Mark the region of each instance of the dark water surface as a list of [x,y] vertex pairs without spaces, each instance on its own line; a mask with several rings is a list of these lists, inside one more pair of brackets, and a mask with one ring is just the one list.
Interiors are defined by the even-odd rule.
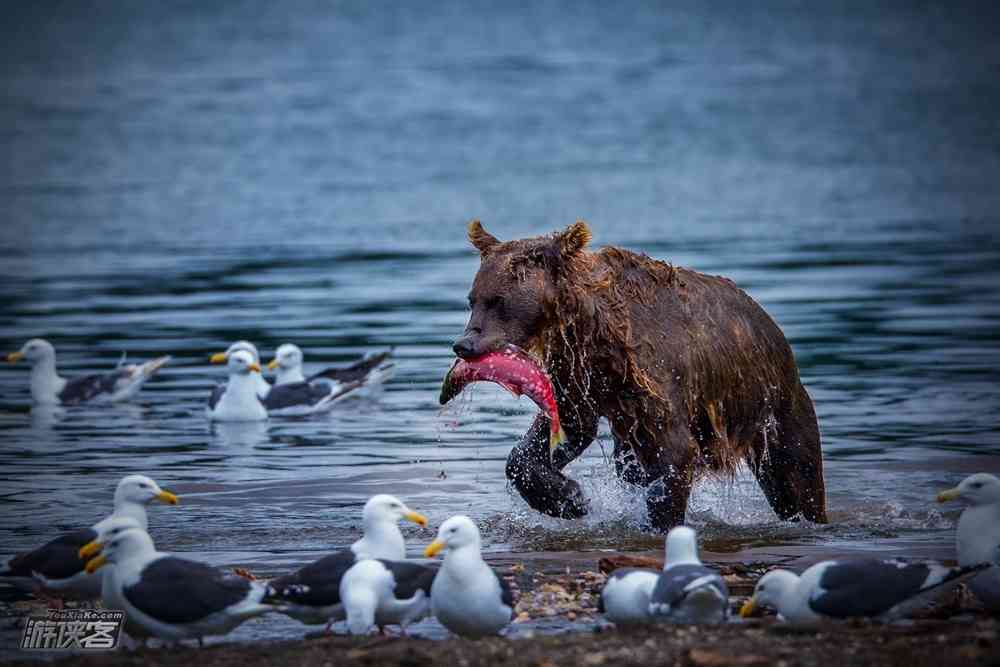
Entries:
[[[176,360],[131,405],[30,411],[26,367],[0,367],[0,553],[22,549],[109,512],[112,487],[124,473],[145,472],[183,496],[180,507],[151,509],[151,533],[162,548],[270,574],[355,539],[363,500],[377,492],[395,492],[436,523],[459,511],[479,519],[490,552],[655,547],[659,539],[641,535],[642,498],[619,487],[603,457],[611,452],[607,432],[569,471],[594,498],[594,515],[576,523],[542,518],[505,488],[505,456],[532,420],[535,407],[484,385],[443,412],[436,401],[453,340],[465,325],[465,295],[479,263],[464,239],[464,222],[477,216],[500,238],[547,232],[581,217],[591,222],[597,244],[617,244],[705,272],[728,275],[762,303],[787,332],[821,420],[832,523],[822,527],[778,522],[749,476],[699,485],[688,516],[718,552],[777,543],[902,553],[921,544],[948,558],[956,512],[933,504],[934,493],[972,471],[1000,471],[998,174],[1000,170],[1000,45],[988,34],[995,22],[959,4],[940,9],[862,2],[836,11],[791,3],[709,10],[698,5],[542,3],[518,10],[461,4],[376,9],[363,2],[144,6],[139,3],[44,4],[13,14],[3,29],[0,118],[0,344],[12,351],[33,335],[52,339],[67,375],[108,369],[125,349],[135,359],[169,352]],[[223,376],[206,358],[237,338],[253,339],[268,358],[282,341],[300,344],[310,367],[346,362],[367,351],[396,346],[397,374],[378,397],[344,403],[326,418],[210,426],[202,411],[210,387]],[[270,619],[240,633],[299,632]],[[407,529],[415,555],[433,536]]]

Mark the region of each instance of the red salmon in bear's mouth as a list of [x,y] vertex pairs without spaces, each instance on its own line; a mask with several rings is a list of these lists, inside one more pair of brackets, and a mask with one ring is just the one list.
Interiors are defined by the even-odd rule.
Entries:
[[510,343],[497,350],[489,352],[470,360],[457,359],[444,379],[439,401],[443,406],[460,393],[469,384],[480,381],[493,382],[503,387],[515,396],[526,395],[538,406],[550,421],[549,451],[551,456],[557,446],[566,440],[560,421],[552,383],[548,375],[534,357],[521,348]]

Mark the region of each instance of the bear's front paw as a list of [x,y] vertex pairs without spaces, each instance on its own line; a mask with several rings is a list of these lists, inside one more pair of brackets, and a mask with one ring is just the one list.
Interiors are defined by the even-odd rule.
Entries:
[[589,512],[589,502],[583,493],[579,484],[572,479],[566,478],[559,493],[558,510],[556,514],[559,518],[572,519],[583,517]]

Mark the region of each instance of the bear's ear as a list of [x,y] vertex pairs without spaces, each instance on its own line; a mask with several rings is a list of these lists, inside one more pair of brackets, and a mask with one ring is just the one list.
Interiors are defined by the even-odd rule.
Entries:
[[500,243],[500,241],[485,230],[480,221],[477,219],[469,223],[467,230],[469,239],[472,245],[479,251],[481,256],[485,256],[491,248]]
[[592,239],[592,234],[587,225],[584,221],[578,220],[556,236],[556,240],[559,248],[560,255],[565,259],[576,255],[581,252]]

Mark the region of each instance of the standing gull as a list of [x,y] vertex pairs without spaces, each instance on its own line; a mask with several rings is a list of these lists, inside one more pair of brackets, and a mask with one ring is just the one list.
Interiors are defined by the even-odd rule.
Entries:
[[20,588],[32,590],[37,589],[61,599],[95,599],[101,595],[101,578],[92,576],[85,572],[84,563],[77,554],[80,548],[97,537],[110,524],[121,517],[128,517],[145,530],[147,526],[146,506],[154,500],[173,505],[177,504],[178,498],[172,493],[162,490],[151,478],[141,475],[130,475],[123,478],[116,487],[112,514],[90,527],[63,535],[34,550],[11,558],[0,569],[0,583],[12,584]]
[[[959,566],[971,566],[985,562],[995,562],[997,550],[1000,545],[1000,478],[986,473],[978,473],[965,478],[957,487],[941,492],[938,496],[938,502],[958,500],[966,504],[958,523],[956,534],[956,544]],[[997,567],[989,568],[969,581],[968,586],[989,611],[1000,611],[1000,562]]]
[[107,542],[83,548],[85,553],[100,546],[101,554],[86,562],[86,572],[93,573],[106,565],[113,568],[106,580],[108,588],[106,602],[124,611],[129,623],[158,638],[175,641],[190,638],[202,640],[203,636],[225,634],[246,620],[273,610],[272,606],[262,602],[268,592],[267,585],[203,564],[156,551],[152,540],[144,530],[132,528],[115,535]]
[[[225,352],[216,353],[211,355],[209,359],[211,364],[226,364],[229,358],[233,353],[241,351],[250,354],[254,363],[260,366],[260,356],[257,347],[251,342],[245,340],[241,340],[231,344]],[[258,397],[262,400],[268,396],[272,386],[259,372],[253,379]]]
[[402,518],[426,527],[426,518],[410,509],[395,496],[380,494],[369,499],[363,509],[363,537],[355,542],[350,547],[324,557],[294,572],[270,581],[272,596],[268,599],[281,605],[278,610],[307,624],[327,624],[327,630],[333,622],[344,618],[344,606],[341,599],[341,581],[346,572],[359,560],[376,558],[402,562],[405,558],[405,542],[398,524]]
[[432,614],[449,630],[463,637],[478,637],[495,635],[510,623],[513,617],[514,601],[509,584],[484,562],[481,555],[481,539],[479,530],[469,517],[458,515],[450,518],[441,525],[437,537],[425,550],[425,557],[432,557],[442,551],[446,551],[444,561],[433,581],[431,592]]
[[391,350],[366,357],[348,366],[341,368],[331,367],[306,377],[303,372],[303,362],[304,356],[302,350],[294,344],[286,343],[277,348],[274,359],[268,364],[268,369],[276,371],[275,385],[297,382],[311,382],[324,381],[339,385],[342,384],[359,382],[365,387],[383,382],[390,376],[393,365],[387,361],[391,355]]
[[137,394],[145,382],[170,360],[171,356],[163,356],[141,364],[120,364],[113,372],[93,374],[72,378],[63,378],[57,373],[55,349],[48,341],[36,338],[25,343],[19,351],[7,355],[7,361],[12,363],[25,359],[31,364],[30,387],[33,402],[40,404],[75,405],[93,400],[102,400],[117,402],[129,400]]
[[974,575],[989,565],[951,568],[932,562],[911,563],[895,560],[860,559],[820,562],[807,569],[799,576],[787,570],[779,569],[768,572],[757,583],[753,595],[740,610],[741,617],[751,616],[758,606],[774,607],[782,618],[790,622],[808,624],[831,618],[874,617],[886,621],[903,617],[927,604],[931,599]]
[[666,556],[664,568],[651,595],[649,611],[653,619],[682,624],[716,624],[725,622],[729,615],[729,592],[724,580],[716,571],[703,565],[698,558],[695,530],[685,526],[679,526],[670,531],[666,539]]
[[404,636],[406,625],[430,614],[431,587],[437,570],[418,563],[380,559],[364,559],[355,563],[343,576],[340,585],[340,593],[349,632],[353,634],[366,634],[374,624],[382,631],[386,625],[399,625]]
[[636,568],[618,568],[610,574],[598,600],[598,611],[604,614],[606,618],[617,625],[637,625],[650,623],[652,619],[649,610],[650,598],[659,578],[659,574],[651,570]]

